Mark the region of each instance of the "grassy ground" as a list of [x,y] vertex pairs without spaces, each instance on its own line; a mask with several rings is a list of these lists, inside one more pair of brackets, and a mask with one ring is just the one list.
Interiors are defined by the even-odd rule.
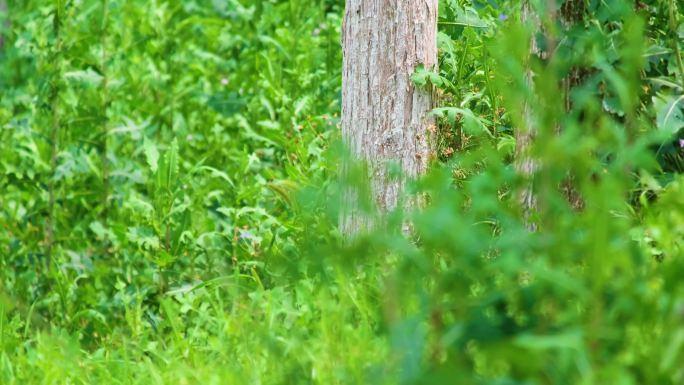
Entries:
[[[541,8],[546,34],[533,36],[557,49],[547,60],[530,59],[528,43],[533,32],[518,24],[520,8],[507,2],[440,1],[440,72],[420,71],[412,76],[417,86],[437,86],[440,98],[432,170],[423,180],[410,182],[409,192],[429,197],[425,208],[411,215],[414,233],[408,239],[399,230],[404,212],[385,216],[385,226],[351,242],[342,242],[336,230],[340,185],[337,175],[340,90],[342,0],[247,1],[31,0],[8,3],[0,70],[0,385],[70,384],[681,384],[684,353],[682,258],[684,231],[684,184],[677,131],[683,128],[680,81],[674,47],[679,13],[668,13],[674,2],[646,0],[636,10],[627,3],[591,2],[581,26],[564,30]],[[533,120],[539,133],[528,153],[539,161],[533,181],[515,172],[515,132]],[[530,219],[523,218],[516,196],[534,182],[538,210]],[[558,84],[577,67],[590,75],[563,99]],[[530,68],[536,72],[534,85],[527,80]]]

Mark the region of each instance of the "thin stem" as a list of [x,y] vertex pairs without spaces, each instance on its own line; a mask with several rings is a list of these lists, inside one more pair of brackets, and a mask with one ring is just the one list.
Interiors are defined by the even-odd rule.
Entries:
[[53,25],[53,29],[55,36],[55,41],[52,54],[52,61],[55,66],[54,72],[51,81],[52,81],[50,99],[52,123],[50,133],[50,167],[51,171],[48,186],[48,214],[46,222],[46,267],[48,271],[51,270],[53,249],[55,241],[55,176],[57,168],[59,130],[61,126],[59,110],[59,89],[62,76],[61,59],[61,48],[62,42],[60,30],[62,11],[62,1],[57,1]]
[[4,49],[5,43],[5,31],[8,30],[7,25],[9,22],[9,15],[7,11],[7,0],[0,0],[0,24],[0,39],[0,51]]
[[[107,42],[108,20],[108,0],[102,0],[102,4],[103,8],[102,13],[101,46],[102,46],[101,61],[100,67],[103,78],[102,81],[102,131],[101,148],[102,180],[102,212],[101,216],[104,228],[108,227],[107,226],[109,211],[109,167],[107,153],[108,155],[108,120],[107,113],[109,100],[108,89],[107,58]],[[104,254],[107,254],[107,240],[104,240]]]
[[483,63],[485,74],[485,82],[487,89],[488,95],[490,99],[491,105],[493,112],[493,117],[494,127],[492,127],[492,133],[495,138],[498,136],[497,130],[497,126],[499,122],[498,113],[498,108],[496,98],[493,87],[490,80],[491,73],[491,69],[489,65],[489,58],[488,54],[487,47],[483,47]]
[[684,63],[682,60],[681,52],[679,46],[679,37],[677,29],[678,25],[677,14],[675,11],[675,4],[674,0],[670,0],[669,4],[670,22],[670,26],[672,30],[673,38],[673,48],[675,53],[678,69],[679,75],[679,79],[682,85],[684,85]]
[[[456,77],[456,81],[460,83],[463,79],[462,80],[464,66],[467,59],[468,52],[470,47],[468,38],[469,37],[465,36],[464,47],[462,55],[459,64],[458,62],[458,67]],[[457,125],[458,134],[459,140],[459,150],[464,150],[464,134],[462,125]],[[461,96],[459,93],[459,97]]]

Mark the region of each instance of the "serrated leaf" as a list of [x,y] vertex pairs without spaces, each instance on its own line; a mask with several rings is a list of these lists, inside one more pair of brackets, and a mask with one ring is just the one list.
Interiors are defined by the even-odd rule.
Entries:
[[152,172],[156,173],[158,168],[159,154],[156,144],[152,141],[146,138],[144,142],[144,151],[146,158],[147,164],[149,165]]
[[108,229],[104,227],[102,223],[98,221],[93,221],[95,222],[90,223],[89,228],[96,236],[97,238],[102,240],[103,239],[110,240],[114,238],[115,237],[111,230]]
[[131,242],[136,244],[140,249],[145,250],[160,250],[160,241],[151,228],[143,226],[139,226],[137,227],[128,227],[127,239]]
[[174,184],[177,180],[178,176],[178,144],[177,139],[173,139],[171,145],[167,150],[159,166],[159,171],[157,174],[157,188],[162,188],[171,191]]

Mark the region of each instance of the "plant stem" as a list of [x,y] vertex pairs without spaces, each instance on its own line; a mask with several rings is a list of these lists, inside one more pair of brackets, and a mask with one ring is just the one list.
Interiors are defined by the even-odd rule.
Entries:
[[52,263],[52,257],[55,238],[55,177],[57,166],[59,132],[61,125],[59,111],[59,90],[62,76],[61,59],[61,47],[62,43],[60,31],[60,27],[62,14],[62,1],[58,0],[56,5],[55,14],[53,22],[53,29],[55,36],[55,41],[52,54],[52,61],[55,66],[52,78],[50,101],[52,116],[52,123],[49,136],[50,140],[50,176],[48,184],[48,214],[46,222],[46,270],[50,271]]
[[9,16],[7,10],[7,4],[6,0],[0,0],[0,24],[0,39],[0,51],[4,50],[5,42],[5,38],[4,34],[6,33],[7,27]]
[[[102,51],[101,56],[101,72],[103,77],[102,82],[102,133],[101,146],[102,188],[102,221],[105,228],[107,227],[109,208],[108,197],[109,199],[109,169],[107,153],[108,153],[108,120],[107,113],[109,100],[108,91],[107,58],[107,41],[108,19],[108,0],[102,0],[102,4],[103,8],[102,13],[101,46]],[[107,246],[108,240],[104,239],[103,254],[107,254]]]
[[487,47],[483,47],[483,64],[485,75],[485,82],[489,98],[491,103],[491,107],[494,112],[493,117],[493,121],[492,134],[496,139],[497,135],[497,126],[499,122],[498,113],[498,108],[496,98],[493,87],[490,80],[491,70],[489,63],[489,59]]
[[679,37],[677,27],[677,15],[675,11],[675,0],[670,0],[669,4],[670,22],[670,26],[672,30],[673,38],[673,48],[675,53],[679,74],[679,80],[684,87],[684,63],[682,60],[681,52],[679,46]]

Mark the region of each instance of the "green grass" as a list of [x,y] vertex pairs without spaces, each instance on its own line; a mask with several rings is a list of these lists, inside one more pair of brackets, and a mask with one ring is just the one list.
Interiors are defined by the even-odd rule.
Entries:
[[[345,153],[339,143],[342,0],[192,1],[143,0],[9,1],[8,23],[1,28],[6,43],[0,58],[0,385],[59,384],[519,384],[681,384],[684,353],[682,259],[684,247],[684,188],[678,143],[684,125],[677,61],[673,50],[681,17],[670,14],[671,1],[648,0],[636,11],[626,2],[591,2],[582,25],[564,31],[540,8],[547,35],[535,37],[559,42],[549,59],[530,58],[528,43],[534,32],[518,23],[520,6],[506,2],[440,1],[439,72],[418,71],[412,78],[419,87],[437,86],[440,97],[432,168],[427,176],[409,183],[409,193],[428,197],[426,206],[412,213],[392,212],[370,233],[345,242],[336,229],[341,190],[368,187],[339,180],[337,172]],[[535,121],[539,133],[529,152],[540,166],[530,178],[515,171],[515,133],[529,118]],[[516,197],[532,182],[538,203],[532,232]],[[570,92],[570,109],[557,86],[576,67],[589,74]],[[399,229],[407,217],[414,231],[408,238]],[[529,68],[536,73],[532,86],[525,80]],[[568,196],[582,197],[579,210]]]
[[230,276],[211,285],[169,296],[164,299],[154,328],[138,305],[128,305],[125,316],[127,325],[114,328],[85,347],[79,340],[80,332],[70,333],[60,328],[26,335],[22,323],[18,317],[3,326],[2,384],[94,384],[98,383],[125,384],[262,383],[266,384],[307,383],[362,383],[368,378],[368,370],[382,363],[389,355],[383,339],[377,335],[377,316],[373,303],[357,291],[363,281],[323,287],[313,280],[303,280],[287,287],[278,287],[266,290],[253,283],[249,277],[239,280],[240,286]]

